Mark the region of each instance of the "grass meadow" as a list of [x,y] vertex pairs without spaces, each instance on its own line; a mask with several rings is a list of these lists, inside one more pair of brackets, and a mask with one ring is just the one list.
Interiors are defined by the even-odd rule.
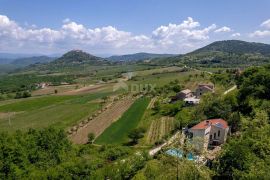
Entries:
[[141,98],[137,100],[136,100],[132,106],[125,112],[119,120],[115,122],[108,128],[96,139],[95,143],[100,144],[120,144],[128,142],[128,133],[132,130],[137,127],[141,120],[148,105],[150,101],[150,99],[146,98]]

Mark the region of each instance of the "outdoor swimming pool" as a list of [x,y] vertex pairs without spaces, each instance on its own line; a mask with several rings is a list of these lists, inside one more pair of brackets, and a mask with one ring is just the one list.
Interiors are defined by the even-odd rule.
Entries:
[[[182,158],[183,156],[183,151],[175,148],[174,148],[167,150],[165,153],[171,156],[178,157],[178,158]],[[196,160],[196,156],[195,158],[192,153],[187,153],[187,159],[192,161]]]
[[181,150],[175,149],[170,149],[166,151],[166,154],[176,157],[181,158],[183,157],[183,152]]

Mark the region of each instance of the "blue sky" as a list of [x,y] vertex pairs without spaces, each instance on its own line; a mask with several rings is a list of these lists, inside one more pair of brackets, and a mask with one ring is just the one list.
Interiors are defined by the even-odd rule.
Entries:
[[56,53],[62,53],[71,49],[82,49],[91,53],[98,54],[122,54],[143,51],[159,53],[183,53],[188,52],[217,40],[230,39],[238,39],[259,42],[270,43],[270,0],[264,0],[257,1],[253,0],[188,0],[184,1],[176,0],[95,0],[88,1],[84,0],[45,0],[0,0],[0,52],[33,53],[41,53],[45,54]]

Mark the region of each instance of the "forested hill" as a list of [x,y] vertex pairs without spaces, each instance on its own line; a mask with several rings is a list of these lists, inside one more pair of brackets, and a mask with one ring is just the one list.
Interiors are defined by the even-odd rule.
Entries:
[[104,61],[104,59],[95,56],[87,53],[80,50],[73,50],[66,53],[61,57],[52,62],[52,63],[59,64],[65,64],[63,65],[70,64],[84,64],[82,63],[91,64],[96,64],[100,63]]
[[80,50],[73,50],[66,53],[59,58],[56,59],[48,63],[44,63],[34,64],[22,69],[22,71],[36,71],[42,72],[46,71],[47,72],[58,72],[79,71],[83,68],[91,66],[97,66],[110,64],[109,61],[108,61],[104,59],[87,53]]
[[224,41],[217,41],[206,46],[202,48],[196,50],[188,54],[196,54],[206,52],[221,52],[225,53],[244,54],[260,54],[266,56],[270,56],[270,45],[261,43],[249,42],[242,41],[238,40],[228,40]]
[[146,60],[156,58],[168,57],[175,56],[177,55],[171,54],[158,54],[146,53],[142,52],[142,53],[129,54],[125,55],[113,56],[107,58],[108,60],[115,61],[133,61]]
[[261,43],[257,43],[241,41],[237,40],[229,40],[225,41],[217,41],[199,49],[181,56],[178,56],[166,58],[159,58],[159,61],[152,61],[152,63],[159,62],[170,64],[179,64],[177,63],[184,64],[193,66],[214,67],[247,67],[252,65],[256,65],[254,66],[270,63],[270,45]]

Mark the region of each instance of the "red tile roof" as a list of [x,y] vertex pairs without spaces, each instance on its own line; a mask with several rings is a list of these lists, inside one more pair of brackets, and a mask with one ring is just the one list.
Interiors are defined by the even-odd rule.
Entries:
[[196,125],[191,128],[192,129],[205,129],[211,125],[214,125],[224,129],[228,128],[228,125],[226,121],[222,119],[208,119],[210,120],[205,120]]

